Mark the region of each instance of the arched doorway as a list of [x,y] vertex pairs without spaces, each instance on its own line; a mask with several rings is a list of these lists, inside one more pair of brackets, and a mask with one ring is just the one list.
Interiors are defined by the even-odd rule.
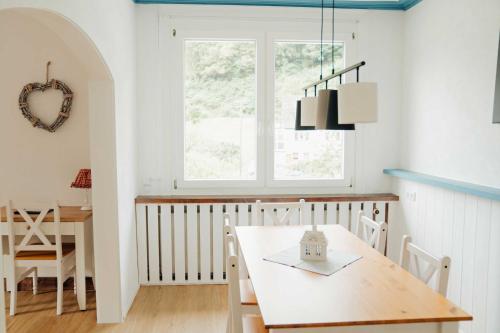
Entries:
[[[48,10],[28,8],[9,8],[0,10],[0,21],[3,16],[13,16],[44,28],[47,33],[55,36],[61,41],[61,46],[68,50],[77,60],[86,76],[86,93],[81,95],[86,99],[86,107],[88,114],[88,141],[90,164],[92,169],[93,183],[92,194],[93,208],[94,258],[98,322],[114,322],[121,321],[123,316],[122,311],[120,272],[120,261],[118,235],[117,169],[116,164],[115,111],[115,103],[114,82],[110,69],[97,48],[87,34],[69,19],[57,13]],[[8,140],[0,134],[0,139]]]

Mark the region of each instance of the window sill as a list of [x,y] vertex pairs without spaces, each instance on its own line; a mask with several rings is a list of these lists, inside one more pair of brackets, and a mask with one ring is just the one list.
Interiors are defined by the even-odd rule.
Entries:
[[185,203],[253,203],[257,200],[261,200],[267,202],[279,202],[296,201],[303,199],[307,202],[315,202],[368,201],[399,201],[399,196],[389,193],[378,193],[376,194],[346,194],[324,195],[251,195],[189,195],[167,196],[149,196],[151,195],[138,196],[135,200],[136,204]]

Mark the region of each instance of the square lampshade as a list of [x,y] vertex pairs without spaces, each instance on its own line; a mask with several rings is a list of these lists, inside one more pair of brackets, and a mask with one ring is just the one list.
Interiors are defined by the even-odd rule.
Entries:
[[378,106],[377,95],[377,84],[370,82],[357,82],[355,83],[347,83],[338,86],[338,120],[339,124],[368,123],[377,121]]
[[354,123],[348,124],[339,124],[338,117],[338,91],[329,89],[319,90],[316,116],[315,129],[334,130],[354,130],[355,128]]
[[314,126],[304,126],[300,123],[302,123],[302,117],[301,102],[299,99],[297,102],[296,109],[295,128],[295,130],[314,130]]
[[317,108],[317,104],[318,100],[317,97],[303,97],[301,100],[301,126],[315,126],[316,114]]
[[295,130],[314,130],[317,106],[317,97],[305,97],[298,101],[297,100],[296,117],[295,126]]

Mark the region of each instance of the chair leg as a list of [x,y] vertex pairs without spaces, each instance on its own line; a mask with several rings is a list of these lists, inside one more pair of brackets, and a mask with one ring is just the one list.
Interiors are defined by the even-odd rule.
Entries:
[[37,295],[38,290],[37,285],[38,279],[37,268],[35,268],[33,272],[32,282],[33,286],[33,295]]
[[9,269],[8,273],[9,279],[8,283],[10,286],[10,316],[14,316],[16,312],[17,302],[17,282],[16,269],[13,264]]
[[12,281],[12,275],[13,275],[11,271],[12,268],[10,267],[8,267],[5,273],[7,281],[6,280],[7,289],[9,292],[12,291],[14,283],[14,281]]
[[13,283],[11,283],[10,300],[10,316],[14,316],[16,312],[17,300],[17,284]]
[[12,284],[10,280],[10,276],[7,275],[5,279],[5,287],[6,287],[5,291],[10,292],[12,290],[12,286],[11,286]]
[[62,314],[63,306],[63,281],[62,276],[58,276],[57,279],[57,308],[56,313],[57,315],[61,315]]
[[16,281],[16,274],[15,267],[13,272],[12,268],[9,268],[8,272],[7,273],[7,285],[9,289],[9,291],[12,291],[17,284]]
[[74,291],[75,296],[77,293],[77,283],[76,278],[76,274],[77,273],[73,274],[73,279],[74,285],[73,283]]

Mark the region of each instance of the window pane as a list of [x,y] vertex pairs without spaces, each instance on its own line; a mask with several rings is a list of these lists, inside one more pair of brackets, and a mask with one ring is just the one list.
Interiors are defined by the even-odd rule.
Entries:
[[256,122],[256,41],[185,40],[184,62],[184,110],[185,114],[184,135],[184,174],[186,180],[243,180],[256,179],[256,147],[257,141]]
[[[343,179],[344,169],[344,131],[294,131],[296,103],[304,94],[302,87],[319,78],[320,70],[320,44],[315,42],[275,42],[274,46],[275,52],[275,131],[274,154],[274,178],[283,180],[304,179]],[[335,69],[339,70],[344,67],[344,44],[336,41],[334,45]],[[323,70],[324,77],[331,73],[331,45],[324,45]]]

